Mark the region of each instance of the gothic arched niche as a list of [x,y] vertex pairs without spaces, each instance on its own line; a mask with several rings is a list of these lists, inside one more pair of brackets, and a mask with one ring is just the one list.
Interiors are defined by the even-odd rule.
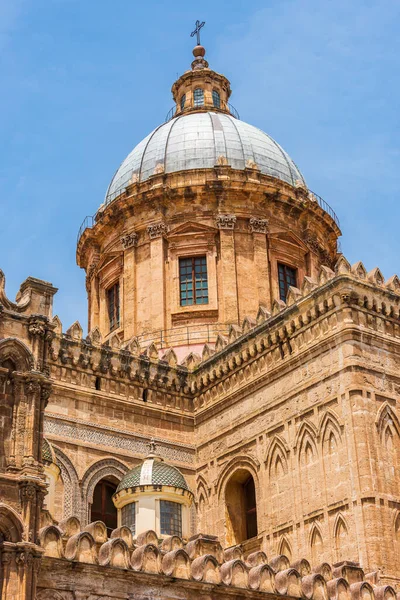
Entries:
[[310,539],[311,559],[312,565],[316,565],[322,562],[321,557],[323,553],[324,549],[323,541],[322,536],[318,528],[315,526],[311,533]]
[[291,562],[292,558],[292,553],[290,545],[286,537],[283,537],[280,542],[279,545],[278,550],[278,554],[286,556]]
[[399,494],[399,478],[396,474],[399,472],[400,460],[400,426],[395,411],[387,402],[381,408],[378,415],[377,425],[380,442],[380,467],[379,471],[382,475],[385,492],[395,495]]
[[343,517],[339,516],[337,519],[335,526],[334,534],[336,549],[337,556],[337,560],[348,560],[350,555],[349,540],[349,534],[347,525]]
[[237,469],[230,478],[225,488],[226,530],[226,542],[228,546],[238,544],[257,535],[257,518],[256,493],[254,480],[250,472],[245,469]]
[[287,450],[280,440],[276,439],[272,444],[267,460],[269,480],[269,488],[268,492],[269,500],[269,505],[268,510],[277,522],[285,522],[290,519],[293,509],[290,500],[292,498],[291,489],[291,479],[288,466],[287,454]]

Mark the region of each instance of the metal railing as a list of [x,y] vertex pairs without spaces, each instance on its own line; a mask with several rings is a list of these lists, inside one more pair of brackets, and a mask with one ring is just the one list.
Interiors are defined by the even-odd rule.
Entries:
[[176,106],[173,106],[168,112],[165,118],[165,123],[166,123],[172,119],[176,111]]
[[338,218],[335,212],[331,207],[324,199],[314,192],[313,193],[310,189],[309,192],[309,198],[312,200],[316,201],[321,208],[331,217],[339,228],[340,228],[340,223]]
[[[190,114],[191,111],[199,110],[204,112],[208,110],[212,111],[214,109],[218,110],[218,107],[208,106],[204,105],[202,106],[192,107],[191,110],[180,112],[177,116],[184,114]],[[231,115],[232,116],[240,121],[240,116],[237,110],[232,104],[228,103],[221,103],[223,108],[228,109]],[[165,118],[165,123],[169,122],[175,115],[177,108],[175,104],[168,112]]]
[[234,106],[232,104],[228,103],[227,102],[227,106],[229,110],[231,115],[235,118],[239,120],[240,120],[240,116],[238,112]]
[[78,232],[77,239],[77,245],[84,231],[89,228],[92,228],[94,224],[95,220],[95,215],[91,216],[86,216],[82,223]]
[[219,334],[226,335],[229,330],[229,325],[217,324],[197,324],[185,326],[180,326],[166,330],[157,330],[139,335],[137,338],[140,344],[143,349],[153,343],[159,348],[163,348],[184,345],[191,345],[197,343],[214,343]]

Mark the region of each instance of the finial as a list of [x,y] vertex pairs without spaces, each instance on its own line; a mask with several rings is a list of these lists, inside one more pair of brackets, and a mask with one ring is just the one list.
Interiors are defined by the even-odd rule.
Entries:
[[158,461],[163,461],[163,459],[157,451],[156,447],[156,443],[153,437],[152,437],[149,442],[149,452],[146,457],[146,461],[148,459],[152,459]]
[[196,24],[195,30],[191,33],[191,37],[197,36],[197,44],[193,50],[193,54],[195,59],[192,63],[192,69],[195,70],[199,69],[208,68],[208,62],[204,58],[206,52],[204,47],[200,43],[200,32],[201,28],[205,25],[205,21],[201,22],[197,19]]

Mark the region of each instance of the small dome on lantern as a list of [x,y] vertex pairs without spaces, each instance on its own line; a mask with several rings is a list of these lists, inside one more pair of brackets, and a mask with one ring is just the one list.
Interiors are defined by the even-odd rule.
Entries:
[[118,511],[119,526],[129,526],[135,536],[149,529],[156,531],[160,538],[164,536],[175,535],[186,537],[190,536],[189,525],[189,509],[193,500],[193,495],[182,473],[175,467],[164,462],[163,458],[156,453],[154,442],[151,442],[151,450],[143,462],[127,473],[121,481],[113,497],[114,503]]

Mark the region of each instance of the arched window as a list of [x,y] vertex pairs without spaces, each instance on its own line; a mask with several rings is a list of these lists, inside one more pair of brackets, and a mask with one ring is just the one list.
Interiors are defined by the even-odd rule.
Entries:
[[196,88],[194,91],[194,106],[203,106],[204,104],[204,92],[202,88]]
[[185,105],[186,99],[186,94],[183,94],[180,101],[180,106],[181,110],[183,110]]
[[221,103],[219,91],[213,90],[212,93],[213,104],[215,108],[220,108]]
[[91,522],[99,520],[104,522],[107,528],[109,535],[112,531],[112,530],[117,528],[117,510],[114,505],[112,497],[116,490],[117,486],[113,483],[104,479],[99,481],[95,487],[93,495],[93,502],[91,506]]
[[253,478],[249,472],[244,469],[240,469],[233,474],[226,487],[225,495],[226,509],[227,545],[233,545],[238,544],[257,535],[257,519],[256,496],[255,486]]

